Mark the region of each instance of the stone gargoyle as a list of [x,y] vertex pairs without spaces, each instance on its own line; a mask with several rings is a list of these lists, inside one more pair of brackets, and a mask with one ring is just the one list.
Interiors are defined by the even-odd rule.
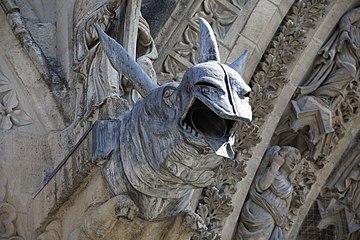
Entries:
[[100,41],[113,67],[131,81],[143,98],[137,101],[133,108],[120,118],[120,145],[103,167],[103,175],[114,196],[126,196],[136,214],[132,211],[131,217],[128,210],[119,209],[119,216],[124,216],[130,218],[137,216],[148,221],[159,220],[176,215],[185,209],[191,200],[194,189],[202,188],[211,184],[215,176],[215,171],[222,161],[222,157],[233,159],[235,155],[232,145],[234,141],[234,123],[240,121],[250,122],[252,118],[252,114],[248,96],[250,89],[241,76],[243,72],[247,56],[247,51],[236,61],[229,66],[220,63],[219,52],[215,36],[208,22],[203,19],[199,19],[201,33],[200,52],[200,63],[193,66],[185,73],[181,83],[172,82],[159,86],[147,75],[122,46],[103,32],[101,28],[97,26]]

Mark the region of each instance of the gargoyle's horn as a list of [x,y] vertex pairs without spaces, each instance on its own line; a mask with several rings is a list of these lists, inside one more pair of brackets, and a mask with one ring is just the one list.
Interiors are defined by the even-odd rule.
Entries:
[[216,39],[213,31],[210,25],[205,19],[201,18],[199,18],[200,30],[200,52],[199,63],[206,62],[212,60],[220,62],[220,56]]
[[245,69],[247,62],[249,54],[249,51],[247,50],[245,50],[241,56],[231,64],[229,66],[235,70],[237,72],[243,77],[245,72]]
[[132,81],[136,89],[141,95],[143,97],[147,96],[151,91],[157,87],[156,83],[147,75],[141,67],[127,52],[122,46],[113,39],[106,34],[97,24],[95,24],[99,37],[99,38],[112,65],[116,70],[122,74],[131,81]]

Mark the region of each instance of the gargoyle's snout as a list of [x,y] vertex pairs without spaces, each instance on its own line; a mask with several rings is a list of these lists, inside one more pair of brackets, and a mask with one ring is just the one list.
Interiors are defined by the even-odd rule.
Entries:
[[219,117],[212,111],[208,108],[204,107],[199,107],[190,112],[190,116],[191,122],[197,132],[198,132],[204,136],[219,138],[221,138],[225,136],[227,131],[225,120]]
[[235,154],[232,148],[233,141],[233,137],[230,132],[231,129],[235,121],[221,117],[203,103],[199,99],[195,99],[188,112],[183,120],[181,124],[186,132],[188,132],[195,137],[204,139],[204,140],[217,155],[229,158],[231,159],[234,158]]

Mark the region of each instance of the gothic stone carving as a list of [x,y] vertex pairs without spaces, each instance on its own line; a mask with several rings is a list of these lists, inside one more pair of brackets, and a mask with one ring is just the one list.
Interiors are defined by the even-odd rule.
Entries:
[[158,78],[159,82],[163,83],[171,81],[181,81],[182,77],[187,69],[198,62],[199,54],[198,55],[200,32],[197,26],[198,18],[202,17],[208,21],[212,27],[218,39],[221,43],[229,49],[233,47],[232,41],[236,39],[231,37],[232,34],[242,28],[241,20],[246,19],[245,5],[256,5],[257,1],[229,0],[202,0],[200,1],[189,1],[190,8],[186,12],[187,17],[184,18],[185,13],[174,13],[179,19],[183,18],[182,24],[180,23],[173,34],[174,38],[166,39],[166,43],[160,43],[170,46],[174,46],[174,48],[165,48],[161,49],[160,58],[155,64],[158,72],[159,72]]
[[[77,121],[96,119],[93,112],[106,104],[115,105],[108,112],[103,114],[102,118],[116,118],[122,113],[126,111],[133,102],[132,95],[132,91],[133,87],[130,81],[123,78],[111,65],[107,57],[103,48],[99,43],[98,36],[94,27],[95,22],[105,31],[111,32],[119,42],[121,33],[116,28],[120,29],[120,22],[113,20],[118,13],[116,11],[123,1],[119,0],[86,1],[82,0],[76,0],[74,8],[74,68],[76,72],[80,73],[83,79],[83,92],[78,92],[78,104]],[[152,66],[152,62],[157,58],[157,53],[154,41],[151,37],[149,27],[144,18],[140,14],[138,29],[138,39],[133,39],[137,44],[136,55],[137,61],[150,76],[155,80],[155,72]]]
[[61,224],[59,220],[55,220],[48,224],[44,232],[37,237],[37,240],[61,240],[61,234],[62,228]]
[[[103,173],[114,195],[128,195],[139,212],[139,216],[147,220],[154,220],[176,215],[188,205],[194,189],[209,185],[215,177],[215,172],[222,161],[222,157],[233,158],[235,154],[232,148],[234,141],[234,123],[251,120],[251,111],[247,96],[250,90],[237,71],[219,62],[219,54],[215,38],[210,26],[205,20],[200,19],[201,33],[200,56],[200,63],[194,66],[187,71],[181,83],[169,83],[158,87],[126,52],[121,46],[97,28],[101,40],[108,56],[114,68],[133,81],[135,88],[145,98],[138,101],[132,110],[126,113],[120,121],[121,127],[121,141],[120,148],[104,166]],[[245,60],[243,55],[240,62],[235,62],[232,66],[242,74]],[[128,213],[125,209],[122,214],[128,217]]]
[[[359,56],[357,51],[360,47],[358,34],[359,30],[358,20],[360,19],[360,9],[358,8],[349,12],[342,17],[337,28],[320,50],[311,75],[307,81],[299,88],[299,93],[293,101],[293,107],[294,111],[297,116],[293,122],[291,127],[295,132],[309,125],[308,138],[308,145],[321,150],[317,151],[312,151],[311,156],[321,167],[322,163],[321,160],[329,153],[333,147],[335,142],[342,138],[346,123],[357,110],[359,107],[359,99],[357,89],[357,79],[359,60]],[[329,147],[321,149],[326,143]],[[318,112],[318,114],[311,114],[314,112]],[[334,142],[329,144],[327,142]]]
[[23,238],[17,235],[16,229],[15,222],[17,215],[14,206],[7,202],[6,198],[7,190],[7,179],[0,165],[0,239],[5,240],[23,240]]
[[83,93],[78,93],[78,100],[77,121],[86,119],[100,106],[109,98],[117,98],[121,96],[119,85],[120,80],[116,71],[111,67],[109,62],[103,49],[99,46],[94,23],[98,23],[103,29],[108,30],[112,21],[115,16],[115,11],[122,1],[111,1],[107,0],[97,1],[90,1],[76,0],[74,6],[74,70],[82,74],[84,79]]
[[0,71],[0,130],[8,130],[15,126],[24,126],[32,123],[32,120],[28,114],[24,111],[19,108],[19,104],[16,92],[11,88],[9,79]]
[[62,96],[64,91],[64,84],[61,80],[57,73],[52,70],[49,66],[49,62],[48,60],[39,46],[33,38],[30,32],[27,28],[24,19],[21,15],[20,10],[16,4],[14,0],[1,0],[0,5],[7,17],[8,22],[15,36],[19,41],[24,50],[28,55],[34,64],[36,68],[43,77],[46,82],[52,89],[54,94],[58,96]]
[[308,236],[313,236],[319,239],[323,239],[330,235],[331,235],[333,239],[346,239],[351,240],[359,239],[360,235],[360,217],[359,208],[360,204],[359,191],[360,172],[359,141],[358,136],[352,145],[353,146],[348,149],[346,154],[342,157],[327,180],[326,184],[324,185],[320,194],[303,222],[301,229],[298,236],[298,239],[308,239]]
[[334,169],[336,169],[329,178],[322,191],[317,201],[320,213],[321,219],[317,226],[320,230],[325,229],[330,226],[335,226],[335,235],[341,239],[358,239],[360,236],[360,215],[359,211],[360,201],[359,193],[360,173],[360,165],[359,148],[355,147],[351,154],[347,154]]
[[248,200],[244,204],[240,217],[239,225],[236,235],[236,239],[286,239],[284,232],[287,219],[287,214],[289,209],[293,191],[292,182],[295,176],[294,172],[301,159],[300,151],[294,147],[286,146],[284,147],[274,146],[268,150],[263,159],[264,164],[269,163],[267,167],[259,170],[251,187]]
[[316,171],[321,168],[326,164],[326,158],[334,149],[337,143],[343,136],[351,121],[352,116],[358,112],[360,100],[359,91],[358,69],[359,59],[357,53],[359,39],[358,35],[359,29],[358,24],[360,10],[357,8],[345,14],[341,19],[337,28],[320,50],[309,78],[298,90],[293,99],[291,113],[285,114],[277,128],[275,138],[279,139],[272,142],[282,145],[291,145],[297,147],[302,153],[305,162],[301,164],[307,168],[306,174],[297,177],[298,179],[294,194],[290,217],[297,214],[297,210],[305,200],[306,196],[310,189],[316,178]]
[[132,203],[130,198],[122,196],[115,196],[109,200],[104,203],[96,205],[91,207],[86,211],[86,215],[82,225],[78,228],[71,232],[67,239],[68,240],[96,240],[103,239],[110,231],[114,226],[119,216],[123,216],[126,215],[129,219],[133,219],[137,213],[136,208]]
[[203,220],[205,226],[197,231],[191,239],[196,240],[208,239],[215,240],[221,239],[219,232],[223,225],[223,220],[233,211],[232,196],[236,191],[236,185],[246,174],[245,168],[246,164],[244,160],[246,160],[245,156],[241,154],[242,158],[238,158],[233,160],[226,159],[224,158],[222,163],[217,171],[217,174],[214,183],[208,187],[204,188],[202,195],[197,206],[196,212]]
[[262,125],[263,118],[273,110],[273,100],[277,97],[280,90],[287,83],[288,65],[295,60],[294,56],[302,50],[306,44],[307,31],[315,27],[316,23],[324,14],[327,1],[325,0],[317,0],[313,1],[297,1],[291,9],[289,15],[287,15],[282,25],[279,29],[279,32],[263,57],[264,61],[259,64],[258,69],[250,83],[253,89],[253,93],[251,95],[251,106],[253,106],[253,115],[261,119],[259,125]]
[[[286,17],[273,40],[270,44],[264,56],[265,60],[261,62],[253,78],[250,83],[252,90],[250,96],[254,119],[249,124],[242,124],[240,128],[236,131],[236,143],[242,151],[242,159],[251,159],[251,147],[254,147],[261,139],[260,132],[260,128],[264,121],[266,115],[270,113],[272,109],[272,104],[278,95],[279,91],[287,82],[288,67],[296,60],[293,56],[302,50],[306,44],[307,33],[309,29],[316,27],[316,23],[324,14],[327,1],[319,0],[321,1],[296,1]],[[232,208],[231,198],[232,193],[223,188],[235,190],[235,184],[226,184],[226,179],[223,184],[216,184],[222,188],[213,187],[205,188],[202,195],[204,202],[200,201],[197,211],[204,218],[207,225],[208,231],[201,233],[201,239],[219,239],[219,229],[221,232],[222,223],[231,212]],[[297,179],[295,189],[302,189],[314,180],[313,172],[304,174],[304,179]],[[181,70],[175,70],[182,66],[178,63],[176,63],[173,57],[171,61],[165,61],[166,67],[170,66],[174,76]],[[204,214],[213,209],[221,209],[220,214]],[[293,200],[298,201],[300,196]],[[246,174],[244,169],[241,173]],[[239,182],[242,178],[237,178]],[[237,1],[231,1],[233,4]]]

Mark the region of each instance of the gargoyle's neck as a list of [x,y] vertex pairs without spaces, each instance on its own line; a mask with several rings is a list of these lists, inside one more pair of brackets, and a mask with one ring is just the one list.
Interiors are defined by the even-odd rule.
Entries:
[[134,189],[145,194],[156,197],[171,198],[180,198],[192,191],[184,186],[183,182],[168,171],[162,171],[162,170],[168,149],[175,149],[181,139],[179,131],[174,131],[174,129],[160,130],[159,122],[149,117],[143,110],[143,102],[137,104],[124,118],[122,122],[121,133],[121,140],[122,144],[120,145],[121,159],[122,166],[127,179]]

